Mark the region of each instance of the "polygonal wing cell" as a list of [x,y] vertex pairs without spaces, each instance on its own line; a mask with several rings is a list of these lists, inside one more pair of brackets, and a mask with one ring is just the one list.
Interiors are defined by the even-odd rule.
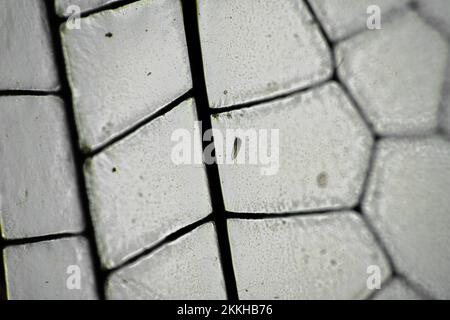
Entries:
[[65,107],[61,99],[54,97],[20,96],[22,97],[0,97],[0,163],[2,167],[0,171],[0,218],[3,237],[10,239],[18,239],[58,233],[73,232],[81,232],[84,228],[84,224],[77,178],[69,131],[67,125]]
[[8,298],[12,300],[56,300],[98,299],[88,242],[84,238],[76,237],[8,247],[4,249]]
[[122,0],[54,0],[55,2],[56,13],[62,17],[68,17],[75,14],[76,15],[92,10],[100,8],[108,4],[116,2]]
[[335,1],[331,0],[307,0],[313,9],[329,38],[334,41],[340,40],[360,31],[366,30],[367,26],[367,22],[371,15],[379,13],[382,24],[388,14],[397,9],[404,7],[408,0],[339,0]]
[[52,47],[50,30],[48,22],[45,4],[43,0],[15,0],[13,1],[0,1],[0,8],[0,90],[29,90],[56,91],[59,87],[59,80]]
[[367,31],[357,36],[340,43],[336,49],[336,57],[339,77],[347,86],[376,132],[381,135],[388,135],[423,134],[436,129],[438,121],[438,112],[441,99],[442,86],[446,76],[446,69],[449,52],[449,47],[446,41],[440,34],[425,23],[416,13],[408,12],[383,25],[383,30],[379,32]]
[[223,107],[263,99],[315,84],[330,77],[332,72],[332,64],[329,48],[303,1],[293,0],[281,1],[251,0],[247,1],[235,0],[222,1],[208,0],[198,0],[200,33],[208,97],[211,107]]
[[107,298],[113,299],[226,299],[225,286],[221,269],[215,232],[212,224],[208,223],[183,236],[174,242],[166,245],[130,266],[125,267],[112,275],[108,281],[107,290]]
[[450,241],[448,234],[450,227],[450,142],[437,137],[419,139],[392,139],[382,140],[377,149],[373,172],[370,177],[367,194],[363,204],[363,210],[383,240],[392,257],[395,266],[400,273],[430,292],[432,296],[445,299],[450,299],[450,283],[449,279],[450,267]]
[[374,300],[422,300],[423,298],[410,286],[403,280],[396,278],[384,284],[383,285],[380,291],[375,295]]
[[210,200],[205,169],[202,164],[176,164],[172,158],[172,133],[179,128],[187,131],[194,140],[201,138],[194,132],[195,106],[194,100],[188,100],[162,116],[154,120],[137,131],[88,161],[85,168],[89,200],[101,258],[104,265],[109,268],[116,266],[128,258],[161,240],[171,233],[203,218],[211,212]]
[[67,23],[61,28],[68,75],[72,91],[74,108],[82,148],[89,150],[98,147],[167,105],[185,93],[192,87],[186,42],[180,1],[175,0],[157,0],[153,1],[140,1],[117,9],[104,11],[81,19],[80,29],[71,29]]
[[[331,83],[315,89],[286,98],[256,106],[212,116],[212,121],[222,187],[226,209],[235,212],[268,213],[278,213],[331,208],[349,208],[355,205],[358,201],[367,168],[373,141],[369,131],[348,98],[336,83]],[[233,143],[241,148],[229,148]]]
[[390,276],[390,269],[386,259],[360,217],[355,212],[335,212],[337,213],[283,219],[233,220],[228,221],[233,262],[240,299],[350,299],[367,297],[371,292],[367,285],[368,271],[375,267],[380,281]]

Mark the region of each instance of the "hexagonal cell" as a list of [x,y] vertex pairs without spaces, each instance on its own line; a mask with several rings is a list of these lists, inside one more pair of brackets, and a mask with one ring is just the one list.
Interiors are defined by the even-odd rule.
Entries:
[[438,137],[431,137],[422,139],[390,139],[382,140],[378,146],[373,171],[370,176],[367,193],[363,205],[364,212],[370,220],[383,240],[394,261],[395,266],[399,272],[422,287],[436,297],[446,299],[450,298],[450,284],[448,275],[450,270],[450,241],[447,233],[450,228],[450,173],[450,142]]
[[75,14],[88,12],[88,11],[100,8],[108,4],[116,2],[121,0],[55,0],[55,6],[57,14],[62,17],[68,17],[75,13]]
[[[367,168],[373,140],[368,129],[348,98],[336,83],[331,83],[315,89],[261,105],[212,116],[212,121],[222,187],[226,209],[233,212],[270,213],[277,213],[336,208],[350,208],[357,203]],[[241,148],[234,148],[237,144]]]
[[329,38],[334,41],[340,40],[357,32],[367,30],[367,23],[368,19],[373,13],[371,6],[377,6],[380,10],[381,22],[383,27],[384,20],[392,11],[404,7],[408,0],[341,0],[337,1],[321,0],[308,0]]
[[46,8],[44,2],[40,0],[16,0],[14,1],[1,1],[0,6],[0,19],[1,23],[0,34],[0,43],[2,43],[2,49],[0,63],[0,90],[29,90],[56,91],[59,87],[59,80],[52,47],[50,30],[47,18]]
[[5,238],[11,239],[26,238],[58,233],[83,231],[84,223],[74,159],[63,101],[58,98],[49,96],[45,97],[30,96],[10,97],[0,97],[0,162],[3,168],[0,172],[0,217],[2,233]]
[[267,98],[315,84],[330,77],[332,72],[332,64],[329,49],[310,13],[302,1],[292,0],[280,2],[257,0],[248,1],[232,0],[227,1],[199,0],[199,17],[200,34],[208,96],[211,107],[224,107]]
[[338,74],[340,78],[347,86],[378,134],[383,135],[390,135],[423,134],[434,130],[437,125],[442,86],[445,79],[445,73],[449,51],[448,44],[440,34],[425,23],[416,13],[409,12],[383,25],[383,31],[377,32],[368,31],[339,44],[336,49],[336,58],[338,65]]
[[153,114],[188,91],[192,86],[180,1],[156,0],[154,1],[139,1],[117,9],[104,11],[81,19],[81,29],[69,29],[67,23],[61,28],[68,75],[72,91],[73,101],[80,139],[81,147],[86,150],[95,149],[127,129]]
[[8,298],[12,300],[76,300],[97,299],[96,287],[88,242],[84,238],[76,237],[8,247],[4,249]]
[[360,217],[355,212],[335,212],[337,213],[282,219],[243,220],[228,220],[233,263],[240,299],[351,299],[367,297],[371,292],[367,285],[369,267],[374,266],[378,268],[381,281],[390,276],[390,269],[387,261]]
[[112,274],[107,285],[107,298],[112,299],[124,300],[133,299],[175,299],[179,300],[192,299],[226,299],[225,286],[221,269],[216,237],[213,225],[208,223],[183,236],[177,240],[162,247],[139,261]]
[[405,281],[398,278],[396,278],[383,285],[381,290],[374,296],[374,300],[422,300],[423,298],[412,288],[408,285]]
[[440,31],[450,37],[450,23],[449,19],[450,13],[450,2],[446,0],[417,0],[418,10],[421,16],[423,17],[430,23]]
[[[123,140],[110,147],[87,162],[85,169],[89,200],[100,253],[103,264],[109,268],[116,266],[130,257],[161,240],[166,236],[185,226],[203,218],[211,212],[210,200],[205,169],[203,165],[189,164],[175,164],[172,158],[174,143],[171,139],[174,130],[184,130],[200,142],[200,137],[194,132],[195,108],[194,100],[190,99],[164,115],[154,120]],[[195,150],[201,159],[201,150]]]

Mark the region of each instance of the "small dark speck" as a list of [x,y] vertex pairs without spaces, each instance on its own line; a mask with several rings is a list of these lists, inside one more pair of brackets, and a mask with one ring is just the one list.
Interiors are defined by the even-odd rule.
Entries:
[[409,5],[412,10],[416,10],[419,9],[419,5],[421,5],[417,2],[415,1],[411,1]]
[[152,73],[153,72],[149,72],[148,71],[147,76],[150,76]]
[[240,149],[241,145],[242,142],[240,138],[236,137],[234,142],[233,149],[232,158],[233,160],[236,159]]
[[328,184],[328,175],[324,172],[323,172],[319,174],[317,178],[317,183],[320,188],[325,188]]
[[113,35],[111,32],[109,32],[105,34],[105,37],[111,38]]
[[223,92],[224,95],[227,95],[228,93],[227,89],[226,91],[225,89]]
[[117,172],[117,168],[115,167],[113,167],[112,170],[113,173],[116,173]]

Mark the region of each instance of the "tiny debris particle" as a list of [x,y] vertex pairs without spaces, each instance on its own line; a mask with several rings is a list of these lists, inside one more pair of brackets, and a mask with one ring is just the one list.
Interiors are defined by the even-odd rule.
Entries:
[[112,170],[113,173],[116,173],[117,172],[117,168],[115,167],[113,167]]
[[319,174],[317,178],[317,183],[319,187],[324,188],[327,186],[328,182],[328,177],[326,173],[323,172]]
[[237,155],[238,155],[240,147],[242,142],[240,138],[236,137],[234,141],[233,150],[232,158],[233,160],[236,159]]
[[109,32],[105,34],[105,37],[111,38],[113,35],[111,32]]
[[152,73],[153,72],[149,72],[148,71],[147,76],[150,76]]
[[227,92],[229,91],[225,90],[223,91],[224,95],[227,95],[229,93]]

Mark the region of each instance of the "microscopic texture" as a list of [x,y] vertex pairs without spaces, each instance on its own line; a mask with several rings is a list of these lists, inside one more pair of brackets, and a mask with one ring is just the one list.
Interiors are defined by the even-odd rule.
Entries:
[[76,237],[8,247],[4,249],[8,299],[13,300],[83,300],[98,299],[91,260],[90,249],[88,243],[84,238]]
[[109,299],[127,300],[132,299],[175,299],[179,300],[194,299],[226,299],[225,287],[219,258],[216,235],[212,224],[208,223],[183,236],[174,242],[167,244],[134,264],[126,267],[115,273],[109,279],[107,287],[107,295]]
[[2,0],[0,6],[0,90],[27,90],[54,91],[59,88],[59,82],[57,70],[54,60],[54,55],[51,40],[50,28],[47,19],[47,13],[44,1],[40,0]]
[[446,76],[446,67],[449,54],[448,44],[440,34],[425,23],[416,13],[408,12],[388,23],[383,24],[383,32],[367,31],[339,44],[336,49],[336,57],[339,77],[347,86],[376,132],[381,135],[413,135],[427,133],[436,128],[438,121],[438,111],[440,106],[442,86]]
[[67,125],[65,107],[62,101],[58,98],[50,96],[44,97],[32,96],[12,97],[0,97],[0,163],[2,168],[0,172],[0,218],[3,238],[14,239],[32,237],[58,233],[82,231],[84,227],[79,190],[69,132]]
[[[171,139],[174,130],[185,130],[194,140],[200,141],[199,135],[194,131],[195,107],[193,100],[188,100],[164,115],[152,121],[137,131],[88,161],[85,167],[85,175],[87,180],[89,201],[102,262],[107,267],[114,267],[133,255],[154,244],[171,233],[208,215],[212,211],[204,166],[200,164],[175,164],[172,157],[172,150],[175,144]],[[201,147],[198,153],[201,160]]]
[[86,150],[94,149],[162,108],[192,88],[188,57],[180,2],[175,0],[158,0],[150,1],[144,0],[113,10],[107,10],[81,19],[81,29],[69,29],[66,23],[62,28],[62,36],[68,75],[72,91],[75,114],[82,148]]
[[448,37],[450,37],[450,1],[446,0],[418,0],[418,10],[421,16],[422,16],[435,27],[440,31],[444,33]]
[[[348,98],[336,83],[331,83],[315,89],[286,98],[248,108],[215,115],[212,118],[221,182],[226,209],[233,212],[276,213],[335,208],[352,207],[357,203],[368,164],[372,143],[372,138],[363,121]],[[229,148],[234,145],[240,145],[240,148]]]
[[363,210],[384,242],[391,256],[398,271],[412,281],[418,284],[437,298],[450,299],[450,284],[448,280],[450,269],[450,239],[447,234],[450,229],[450,174],[450,142],[437,137],[419,139],[390,139],[382,140],[378,146],[373,169],[369,181],[368,190],[363,205]]
[[224,107],[270,97],[315,84],[330,77],[332,66],[330,52],[326,42],[303,2],[298,0],[276,1],[254,0],[245,1],[237,0],[218,1],[212,0],[198,0],[200,34],[208,97],[211,107]]
[[386,260],[361,218],[354,212],[335,212],[337,213],[282,219],[242,220],[228,220],[233,263],[240,299],[357,299],[367,297],[371,292],[366,286],[368,266],[378,266],[382,280],[390,275],[390,270]]
[[[445,101],[443,106],[443,110],[441,114],[440,121],[440,123],[445,133],[450,137],[450,92],[448,92],[445,96]],[[450,86],[450,81],[449,84]]]
[[105,5],[116,2],[122,0],[55,0],[55,5],[56,11],[59,16],[63,16],[68,17],[74,14],[77,14],[87,12],[87,11],[100,8]]
[[394,10],[404,7],[408,0],[330,0],[308,0],[329,38],[334,41],[339,40],[361,31],[367,30],[367,21],[371,22],[370,17],[374,17],[374,14],[380,14],[380,18],[382,31],[385,19]]
[[422,300],[423,298],[410,287],[405,281],[396,278],[391,281],[388,281],[387,284],[383,285],[380,291],[375,295],[374,300]]

